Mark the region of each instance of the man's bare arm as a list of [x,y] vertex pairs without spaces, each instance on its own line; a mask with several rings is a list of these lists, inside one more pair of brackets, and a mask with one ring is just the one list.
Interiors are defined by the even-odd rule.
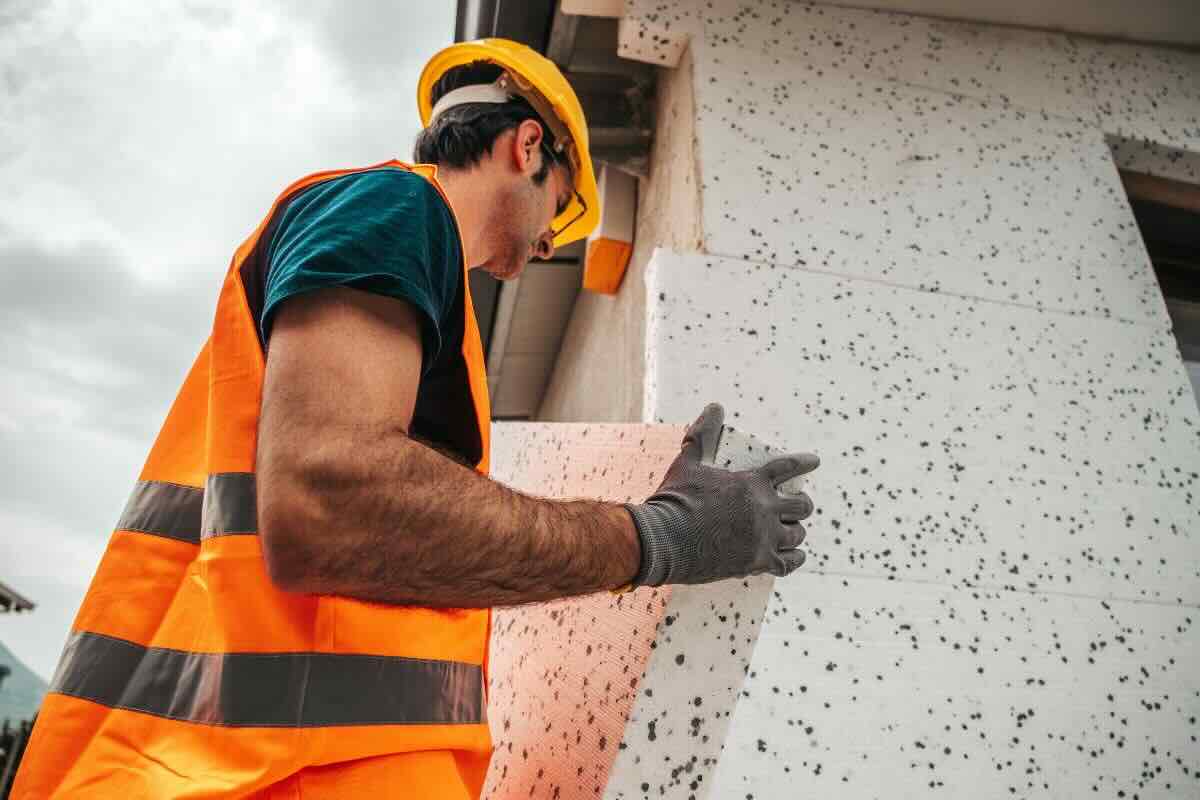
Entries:
[[345,595],[383,603],[440,607],[479,607],[516,604],[598,591],[627,583],[639,568],[640,540],[630,515],[621,505],[594,501],[555,501],[526,496],[474,472],[408,436],[422,362],[420,327],[415,309],[402,301],[350,289],[328,289],[286,300],[276,316],[269,346],[257,455],[259,531],[269,572],[276,584],[289,591]]

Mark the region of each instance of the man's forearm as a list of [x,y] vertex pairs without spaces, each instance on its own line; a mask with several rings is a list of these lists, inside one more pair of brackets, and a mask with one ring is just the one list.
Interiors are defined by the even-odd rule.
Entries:
[[[402,431],[394,430],[367,437],[358,432],[351,452],[331,452],[329,444],[296,456],[287,465],[271,463],[270,454],[260,453],[260,498],[268,498],[259,516],[287,525],[287,532],[268,544],[268,562],[290,588],[317,593],[340,594],[383,603],[445,607],[476,607],[510,605],[598,591],[627,583],[639,568],[640,548],[637,531],[628,512],[621,505],[588,500],[558,501],[530,497],[491,480],[406,436]],[[270,507],[294,497],[297,508]],[[352,437],[333,436],[326,441],[347,443]]]

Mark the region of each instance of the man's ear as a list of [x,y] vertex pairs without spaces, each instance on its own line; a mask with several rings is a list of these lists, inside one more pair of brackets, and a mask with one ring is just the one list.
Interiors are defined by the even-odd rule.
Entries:
[[527,176],[535,174],[540,168],[542,155],[541,150],[541,145],[543,138],[543,132],[540,124],[530,118],[521,122],[515,131],[512,142],[514,164],[521,173]]

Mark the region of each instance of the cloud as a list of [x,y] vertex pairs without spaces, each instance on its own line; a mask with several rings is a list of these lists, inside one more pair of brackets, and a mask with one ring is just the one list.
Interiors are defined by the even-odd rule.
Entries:
[[392,2],[259,4],[190,0],[178,4],[88,3],[83,0],[13,1],[0,4],[0,254],[0,446],[6,457],[0,463],[0,577],[40,604],[27,619],[0,618],[0,636],[35,670],[48,677],[87,582],[175,392],[207,334],[221,280],[235,247],[253,230],[287,183],[314,171],[408,157],[419,125],[413,95],[423,60],[452,39],[453,4],[429,4],[413,15],[410,5]]
[[372,96],[382,91],[394,103],[408,106],[414,102],[417,76],[424,64],[434,52],[452,41],[454,33],[454,18],[452,14],[430,14],[430,6],[377,0],[370,2],[345,3],[334,0],[312,0],[303,4],[284,1],[277,4],[280,12],[303,24],[339,68],[342,74],[365,95]]
[[54,522],[52,510],[45,517],[0,508],[0,525],[6,533],[0,539],[0,564],[4,570],[3,580],[38,605],[32,613],[0,615],[0,637],[12,652],[45,680],[49,680],[87,584],[103,551],[105,539],[76,526]]

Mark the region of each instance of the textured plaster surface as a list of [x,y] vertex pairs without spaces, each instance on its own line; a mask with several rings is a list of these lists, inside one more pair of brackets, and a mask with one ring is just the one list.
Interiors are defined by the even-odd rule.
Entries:
[[693,39],[702,38],[711,45],[799,63],[814,73],[840,72],[855,78],[869,77],[1007,104],[1100,126],[1108,133],[1144,139],[1182,149],[1200,149],[1200,53],[1175,48],[1111,42],[1056,33],[781,0],[709,0],[665,4],[656,0],[626,0],[621,55],[663,65],[671,64]]
[[[703,782],[712,775],[750,660],[774,579],[762,577],[696,587],[644,588],[619,596],[606,593],[542,604],[496,610],[490,652],[489,718],[496,747],[484,796],[491,799],[535,797],[642,797],[650,785],[655,796],[686,797],[693,782]],[[668,425],[614,425],[503,423],[493,426],[493,478],[528,493],[557,498],[585,497],[638,503],[655,490],[678,451],[683,427]],[[756,468],[778,453],[750,437],[727,427],[716,456],[719,466],[730,469]],[[786,490],[801,490],[805,479],[796,479]]]
[[658,0],[624,0],[624,10],[618,25],[618,55],[624,58],[642,61],[659,66],[670,67],[677,66],[691,38],[700,28],[699,13],[693,4]]
[[710,398],[733,410],[729,423],[756,431],[784,448],[817,450],[824,463],[813,476],[821,535],[812,555],[822,570],[943,583],[966,587],[1033,589],[1200,605],[1200,421],[1188,378],[1169,333],[1147,325],[1081,318],[695,254],[658,252],[648,274],[648,290],[655,298],[649,343],[655,419],[671,421]]
[[1200,150],[1200,53],[1125,44],[1089,42],[1080,45],[1087,53],[1087,77],[1101,117],[1100,123],[1106,132],[1195,152]]
[[823,459],[808,488],[818,507],[809,527],[810,575],[775,583],[726,745],[704,797],[781,798],[825,792],[847,797],[918,796],[937,789],[952,795],[1078,797],[1096,788],[1104,796],[1174,797],[1200,790],[1200,661],[1195,626],[1200,600],[1200,422],[1174,342],[1158,326],[1077,317],[730,259],[659,251],[648,269],[650,406],[656,419],[678,420],[703,397],[734,409],[730,421],[790,450],[814,449]]
[[[982,23],[1046,30],[1072,30],[1082,35],[1106,38],[1122,38],[1130,41],[1176,43],[1192,47],[1200,42],[1200,11],[1191,0],[1149,0],[1135,4],[1097,0],[1059,0],[1051,4],[1036,0],[1009,0],[1003,3],[963,2],[959,0],[870,0],[869,7],[954,20],[969,19]],[[865,7],[863,0],[821,0],[826,5],[854,7]]]
[[702,15],[705,41],[722,48],[736,48],[768,58],[795,61],[819,76],[832,72],[901,83],[982,99],[986,99],[1095,123],[1099,116],[1086,75],[1090,52],[1081,53],[1076,43],[1062,35],[890,13],[789,2],[738,2],[734,0],[713,0]]
[[796,61],[777,61],[749,51],[709,48],[697,73],[699,159],[704,177],[704,233],[708,252],[1035,307],[1167,324],[1165,308],[1105,139],[1097,129],[1003,105],[844,74],[824,77]]
[[[823,458],[809,489],[815,502],[804,574],[774,583],[715,769],[699,755],[696,775],[670,771],[627,797],[774,798],[803,797],[1200,797],[1200,540],[1200,420],[1158,288],[1117,174],[1118,167],[1195,183],[1200,152],[1200,57],[1195,53],[777,0],[678,3],[693,73],[700,243],[669,245],[654,256],[645,272],[645,420],[679,423],[712,399],[726,403],[729,423],[788,450],[813,449]],[[640,15],[662,10],[637,0]]]
[[1179,798],[1200,796],[1200,635],[1198,609],[1050,594],[952,589],[943,585],[809,573],[776,584],[720,763],[704,797],[766,800],[805,797],[870,798],[964,797],[977,798]]

